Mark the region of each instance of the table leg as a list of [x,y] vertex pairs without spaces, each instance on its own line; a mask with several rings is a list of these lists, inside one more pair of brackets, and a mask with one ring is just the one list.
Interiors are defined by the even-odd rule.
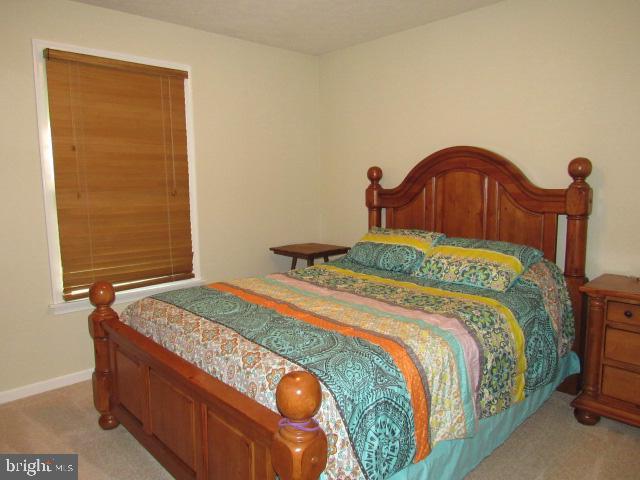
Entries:
[[311,258],[307,259],[307,266],[313,266],[314,264],[314,258]]
[[297,257],[292,257],[291,270],[292,270],[296,269],[297,261]]
[[324,256],[324,261],[325,263],[329,261],[329,256],[327,255]]

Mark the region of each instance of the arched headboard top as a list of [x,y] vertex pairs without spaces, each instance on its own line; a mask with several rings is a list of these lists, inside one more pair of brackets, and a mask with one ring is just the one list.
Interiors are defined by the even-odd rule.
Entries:
[[533,246],[542,250],[546,258],[552,261],[556,260],[558,237],[558,215],[567,215],[567,225],[564,274],[570,292],[576,318],[576,343],[573,348],[580,354],[582,350],[584,299],[578,288],[586,282],[585,270],[588,217],[591,211],[592,191],[586,180],[592,169],[591,162],[585,158],[576,158],[569,163],[568,171],[573,180],[566,189],[546,189],[533,184],[515,164],[499,155],[481,148],[466,146],[445,148],[430,155],[418,163],[397,187],[388,189],[379,185],[384,172],[378,167],[370,167],[367,174],[370,183],[366,191],[366,203],[369,215],[369,228],[384,225],[390,228],[414,228],[445,233],[449,236],[498,240]]
[[[420,188],[433,178],[456,170],[476,171],[500,183],[512,197],[518,198],[523,206],[528,205],[530,210],[542,213],[542,211],[566,214],[566,189],[552,189],[542,188],[532,183],[514,163],[495,153],[478,147],[466,146],[456,146],[440,150],[428,156],[415,165],[405,178],[397,187],[388,189],[381,188],[378,194],[388,207],[404,205],[419,192]],[[568,172],[575,181],[584,181],[591,173],[591,162],[585,158],[575,158],[569,165]],[[378,183],[382,177],[382,170],[375,166],[368,169],[367,176],[372,184]]]
[[591,172],[590,160],[578,157],[570,162],[568,171],[574,181],[565,189],[546,189],[533,184],[516,165],[499,155],[479,147],[459,146],[444,149],[430,155],[418,163],[398,186],[386,190],[379,184],[383,174],[379,167],[371,167],[367,173],[370,183],[366,195],[366,203],[369,210],[369,227],[382,226],[382,210],[385,209],[385,225],[391,228],[417,228],[442,232],[450,236],[501,240],[530,245],[542,250],[547,258],[555,261],[557,248],[557,215],[589,216],[591,208],[591,190],[585,179]]

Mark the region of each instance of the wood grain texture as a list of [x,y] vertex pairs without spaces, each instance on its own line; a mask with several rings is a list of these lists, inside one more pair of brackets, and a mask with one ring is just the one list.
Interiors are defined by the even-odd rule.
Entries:
[[[604,350],[605,358],[615,361],[629,364],[629,369],[640,371],[640,333],[614,328],[607,328]],[[611,320],[611,314],[607,317]]]
[[[214,480],[223,478],[256,479],[255,465],[254,442],[226,420],[207,410],[207,440],[209,448],[208,461],[208,478]],[[218,455],[211,455],[214,451]]]
[[151,433],[188,466],[195,471],[196,463],[196,429],[195,425],[196,419],[196,401],[186,392],[174,385],[160,374],[151,369],[149,377],[149,417]]
[[114,363],[115,381],[114,390],[117,394],[118,403],[122,404],[126,408],[137,418],[144,419],[145,405],[148,401],[148,399],[145,391],[140,389],[130,387],[139,383],[144,374],[143,370],[144,368],[138,361],[126,355],[122,350],[114,349]]

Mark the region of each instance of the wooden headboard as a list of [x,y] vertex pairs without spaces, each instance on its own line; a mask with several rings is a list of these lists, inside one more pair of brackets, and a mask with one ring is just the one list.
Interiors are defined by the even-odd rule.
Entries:
[[383,212],[387,228],[413,228],[442,232],[449,236],[500,240],[533,246],[543,251],[546,258],[555,262],[558,238],[558,215],[567,215],[567,223],[564,273],[572,300],[576,322],[576,339],[573,349],[583,358],[585,300],[578,288],[586,282],[585,266],[588,217],[591,211],[592,193],[590,186],[585,180],[591,172],[591,162],[585,158],[576,158],[569,163],[568,171],[573,180],[567,189],[544,189],[535,185],[510,161],[490,151],[475,147],[460,146],[443,149],[430,155],[418,163],[397,187],[389,189],[381,187],[382,169],[372,166],[367,173],[370,184],[366,191],[366,203],[369,214],[369,227],[382,226]]

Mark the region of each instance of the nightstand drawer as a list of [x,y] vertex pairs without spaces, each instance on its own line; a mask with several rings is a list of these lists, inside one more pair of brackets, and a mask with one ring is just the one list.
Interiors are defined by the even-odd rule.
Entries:
[[640,326],[640,305],[614,301],[609,301],[607,309],[607,320],[617,322],[629,323]]
[[612,328],[607,328],[605,344],[605,357],[611,359],[635,365],[640,367],[640,334]]
[[614,367],[604,366],[602,378],[602,394],[625,401],[635,404],[638,404],[640,397],[640,374],[619,369]]

